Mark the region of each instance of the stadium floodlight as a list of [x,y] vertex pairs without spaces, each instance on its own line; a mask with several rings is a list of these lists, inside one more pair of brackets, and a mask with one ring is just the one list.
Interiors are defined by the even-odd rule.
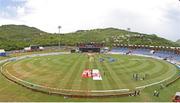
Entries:
[[59,33],[59,50],[60,48],[60,29],[63,27],[59,26],[58,25]]
[[60,29],[63,27],[59,26],[58,25],[59,33],[60,35]]
[[127,28],[127,31],[131,31],[131,28]]

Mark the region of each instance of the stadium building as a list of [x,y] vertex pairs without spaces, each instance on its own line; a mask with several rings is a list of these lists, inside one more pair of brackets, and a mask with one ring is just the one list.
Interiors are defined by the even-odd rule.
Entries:
[[79,50],[79,51],[84,52],[94,52],[99,53],[101,49],[104,45],[101,43],[96,43],[93,42],[85,44],[83,43],[78,43],[77,46]]

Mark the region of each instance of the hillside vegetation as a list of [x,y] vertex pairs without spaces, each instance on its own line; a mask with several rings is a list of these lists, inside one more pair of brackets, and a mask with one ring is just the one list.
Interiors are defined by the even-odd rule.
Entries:
[[98,29],[88,30],[79,30],[73,33],[59,34],[55,34],[47,33],[36,28],[23,25],[4,25],[0,26],[0,48],[2,48],[6,50],[14,50],[21,49],[27,46],[32,45],[36,45],[47,46],[56,45],[60,42],[61,45],[65,45],[74,46],[77,44],[75,43],[84,42],[82,43],[90,42],[94,42],[105,43],[105,45],[110,46],[121,44],[135,44],[150,45],[154,45],[173,46],[179,46],[180,44],[161,38],[155,35],[150,35],[134,32],[113,28]]
[[180,39],[175,42],[178,44],[180,44]]

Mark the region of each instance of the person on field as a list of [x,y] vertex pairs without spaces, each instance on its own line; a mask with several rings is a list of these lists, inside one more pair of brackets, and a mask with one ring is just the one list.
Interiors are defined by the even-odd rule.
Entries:
[[156,97],[159,97],[160,93],[159,90],[156,94]]
[[154,96],[156,96],[157,91],[155,89],[153,95]]
[[160,92],[155,90],[153,96],[159,97],[160,93]]
[[133,79],[135,79],[135,74],[133,72]]
[[138,78],[138,74],[135,74],[135,79],[137,82]]
[[135,90],[134,92],[134,96],[139,95],[140,95],[140,90]]
[[162,84],[160,84],[160,89],[163,89],[164,87],[164,85]]
[[135,94],[140,95],[140,90],[137,90],[137,93]]
[[93,77],[93,70],[91,70],[91,77]]
[[137,93],[137,92],[135,89],[134,94],[135,97]]

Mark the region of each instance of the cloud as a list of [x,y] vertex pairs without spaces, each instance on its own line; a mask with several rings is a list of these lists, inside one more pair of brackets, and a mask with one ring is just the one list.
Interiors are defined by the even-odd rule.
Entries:
[[[19,17],[20,12],[19,11],[25,8],[24,5],[25,5],[27,1],[25,0],[0,0],[0,16],[1,18],[5,18],[12,19],[17,17],[18,15]],[[21,13],[22,15],[22,12]]]
[[[175,40],[180,37],[178,34],[180,25],[177,21],[179,21],[180,9],[180,2],[177,0],[8,0],[6,1],[16,2],[11,6],[8,2],[3,8],[10,8],[10,12],[8,9],[2,10],[0,16],[0,20],[3,20],[3,23],[20,23],[28,25],[37,27],[48,32],[58,32],[57,26],[62,25],[62,32],[70,32],[75,31],[81,29],[89,29],[107,27],[125,28],[130,27],[134,31],[142,32],[147,33],[153,34],[155,33],[162,37],[169,38],[167,39]],[[15,15],[16,18],[14,20],[11,18],[7,19],[8,14],[10,18]],[[2,2],[7,0],[0,0]]]

